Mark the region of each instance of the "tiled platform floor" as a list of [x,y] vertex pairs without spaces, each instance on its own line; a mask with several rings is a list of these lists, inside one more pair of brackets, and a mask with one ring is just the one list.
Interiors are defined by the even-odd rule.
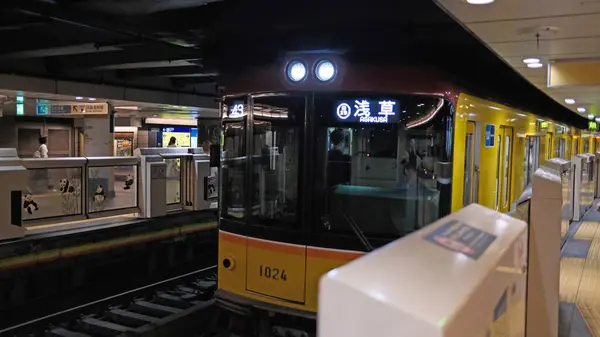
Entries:
[[560,284],[560,315],[559,337],[600,337],[600,213],[598,209],[598,200],[580,222],[572,224],[567,227],[564,223],[562,229],[565,236],[565,242],[562,250]]

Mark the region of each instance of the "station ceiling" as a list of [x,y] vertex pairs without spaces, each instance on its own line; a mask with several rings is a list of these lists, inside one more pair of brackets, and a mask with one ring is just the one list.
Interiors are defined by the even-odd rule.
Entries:
[[221,74],[234,72],[239,67],[272,63],[286,51],[326,49],[344,52],[357,62],[403,63],[407,64],[434,63],[446,69],[459,83],[476,94],[529,111],[540,113],[557,120],[582,127],[586,119],[551,99],[500,59],[431,0],[372,0],[367,3],[337,0],[308,0],[297,2],[262,0],[248,1],[236,0],[2,0],[0,7],[0,73],[4,73],[141,88],[145,88],[217,97],[226,86],[220,79]]
[[[511,0],[500,0],[484,5],[472,5],[456,0],[437,0],[441,5],[467,28],[475,34],[514,69],[541,90],[567,108],[586,116],[590,113],[599,117],[600,99],[600,18],[600,1],[566,1],[532,0],[521,1]],[[540,64],[535,67],[528,66],[523,60],[538,59]]]

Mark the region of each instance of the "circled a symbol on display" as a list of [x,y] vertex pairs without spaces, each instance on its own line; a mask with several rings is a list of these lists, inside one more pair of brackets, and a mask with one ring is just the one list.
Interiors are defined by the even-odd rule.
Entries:
[[351,114],[351,109],[350,105],[345,103],[340,103],[342,104],[339,104],[336,111],[337,115],[340,119],[347,119]]

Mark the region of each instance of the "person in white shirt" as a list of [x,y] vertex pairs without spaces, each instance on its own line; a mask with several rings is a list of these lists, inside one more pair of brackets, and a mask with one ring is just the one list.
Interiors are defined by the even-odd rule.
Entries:
[[35,158],[48,158],[47,138],[47,137],[40,136],[39,139],[39,144],[40,144],[37,151],[35,152],[34,157]]
[[[50,182],[49,173],[47,169],[36,169],[35,172],[37,172],[36,177],[40,182],[42,184],[47,186],[48,190],[54,190],[54,186]],[[40,145],[39,144],[38,150],[34,154],[34,158],[48,158],[47,137],[40,136],[38,140]]]

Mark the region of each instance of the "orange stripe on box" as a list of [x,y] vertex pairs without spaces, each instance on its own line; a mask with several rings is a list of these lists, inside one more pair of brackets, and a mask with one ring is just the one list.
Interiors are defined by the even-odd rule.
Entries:
[[346,261],[351,261],[365,254],[364,252],[346,251],[329,249],[308,247],[307,252],[307,256],[313,258],[319,258],[332,259]]

